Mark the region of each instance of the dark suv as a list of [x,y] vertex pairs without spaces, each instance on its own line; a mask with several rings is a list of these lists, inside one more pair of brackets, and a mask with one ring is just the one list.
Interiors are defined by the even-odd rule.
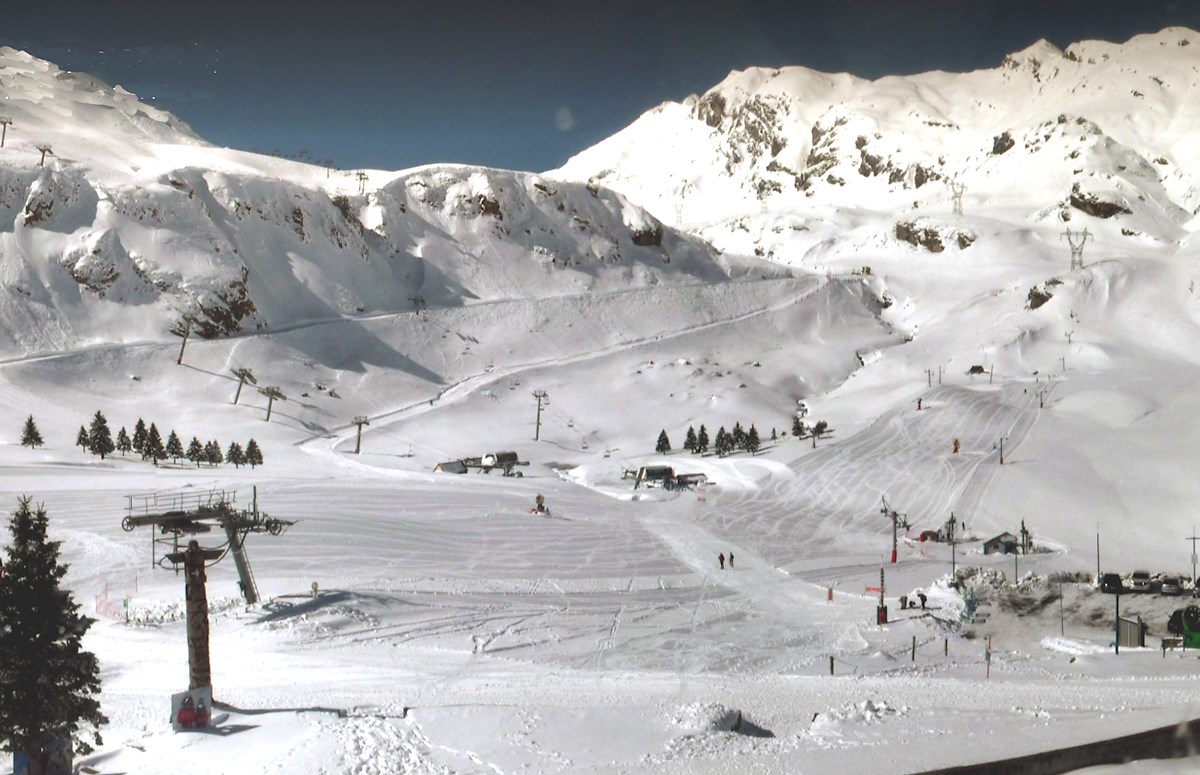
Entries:
[[1120,575],[1116,573],[1104,573],[1101,579],[1100,586],[1101,591],[1105,593],[1113,593],[1120,594],[1123,590],[1123,585]]

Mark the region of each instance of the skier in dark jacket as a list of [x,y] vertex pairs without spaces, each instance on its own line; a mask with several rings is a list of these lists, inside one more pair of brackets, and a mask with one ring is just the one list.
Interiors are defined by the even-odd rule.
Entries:
[[719,553],[718,558],[720,569],[724,570],[725,564],[725,557],[723,553]]

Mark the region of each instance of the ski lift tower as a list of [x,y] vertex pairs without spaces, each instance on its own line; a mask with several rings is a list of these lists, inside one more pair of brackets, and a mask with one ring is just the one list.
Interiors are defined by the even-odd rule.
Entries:
[[[293,525],[292,521],[272,518],[257,509],[256,494],[251,510],[237,510],[235,504],[236,492],[215,490],[207,493],[159,493],[127,496],[127,513],[120,526],[127,532],[143,526],[151,527],[151,565],[184,572],[189,656],[189,690],[211,686],[206,570],[229,554],[233,555],[239,578],[239,586],[248,605],[258,602],[258,592],[244,546],[245,538],[252,533],[267,533],[277,536]],[[209,546],[201,546],[199,535],[224,532],[225,541]]]
[[900,514],[888,504],[885,497],[881,497],[883,505],[881,509],[881,513],[892,520],[893,530],[893,544],[891,552],[891,564],[896,564],[897,560],[898,538],[898,528],[908,529],[910,525],[905,514]]

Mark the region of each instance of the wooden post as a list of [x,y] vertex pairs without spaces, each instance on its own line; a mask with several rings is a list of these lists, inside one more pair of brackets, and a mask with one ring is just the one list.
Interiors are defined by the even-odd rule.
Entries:
[[915,663],[916,649],[916,635],[912,636],[911,661]]
[[830,675],[833,676],[834,674],[834,657],[830,655],[829,659],[830,671]]

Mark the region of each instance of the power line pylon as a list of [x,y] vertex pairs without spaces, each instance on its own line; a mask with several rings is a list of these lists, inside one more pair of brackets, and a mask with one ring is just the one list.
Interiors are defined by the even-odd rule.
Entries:
[[369,419],[365,416],[356,416],[352,422],[357,426],[357,436],[354,454],[360,454],[362,430],[362,425],[369,425]]
[[948,183],[952,194],[952,210],[954,215],[959,216],[963,216],[962,199],[966,189],[965,184],[956,180],[952,180]]
[[269,422],[273,405],[273,401],[277,399],[283,401],[287,400],[284,394],[275,385],[263,388],[258,388],[258,392],[268,397],[268,407],[265,421]]
[[233,403],[237,405],[239,401],[241,391],[244,384],[249,381],[252,385],[257,385],[257,380],[252,374],[250,368],[239,367],[231,370],[240,379]]
[[540,420],[543,407],[544,404],[548,405],[549,399],[548,393],[545,390],[539,389],[531,392],[535,398],[537,402],[537,410],[535,430],[535,441],[540,440]]
[[1060,241],[1064,236],[1067,240],[1071,251],[1071,269],[1079,268],[1083,268],[1083,252],[1085,243],[1091,236],[1085,227],[1082,232],[1073,232],[1068,228],[1060,237]]

